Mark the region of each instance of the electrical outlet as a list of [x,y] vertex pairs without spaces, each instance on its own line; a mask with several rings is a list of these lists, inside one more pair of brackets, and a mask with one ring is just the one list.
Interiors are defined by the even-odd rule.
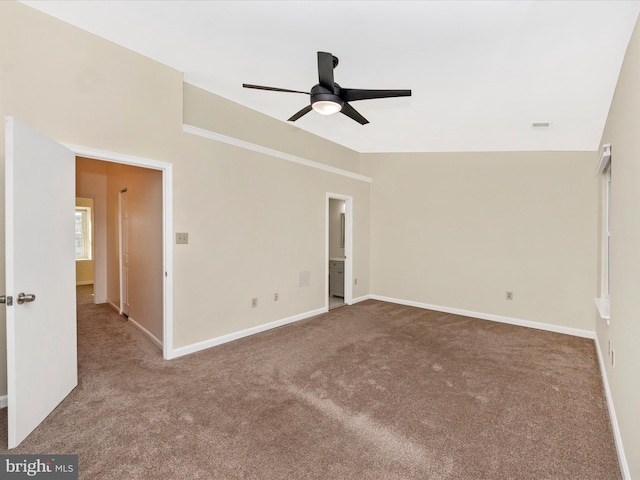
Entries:
[[257,297],[253,297],[251,301],[251,306],[252,308],[256,308],[258,304],[258,299]]
[[615,350],[612,349],[611,352],[611,359],[612,367],[616,368],[615,367]]
[[278,301],[279,297],[279,296],[278,292],[275,292],[274,295],[274,301]]
[[513,292],[511,291],[506,291],[506,300],[513,300]]

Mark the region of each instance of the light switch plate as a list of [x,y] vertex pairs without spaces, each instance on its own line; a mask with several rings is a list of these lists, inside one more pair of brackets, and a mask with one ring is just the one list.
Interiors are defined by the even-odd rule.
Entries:
[[176,244],[188,244],[188,233],[176,233]]

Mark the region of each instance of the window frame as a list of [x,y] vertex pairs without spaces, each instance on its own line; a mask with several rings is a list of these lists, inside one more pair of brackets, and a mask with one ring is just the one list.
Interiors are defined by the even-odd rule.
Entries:
[[78,256],[76,252],[76,261],[93,261],[92,242],[92,207],[88,206],[75,206],[75,214],[82,213],[83,220],[82,224],[83,228],[80,234],[76,233],[76,238],[80,235],[82,238],[84,256]]
[[601,248],[601,261],[600,296],[595,301],[600,317],[610,323],[610,295],[611,291],[610,280],[610,264],[611,242],[610,214],[611,210],[611,174],[612,170],[611,153],[611,144],[604,144],[601,153],[596,173],[602,177],[601,183],[602,199]]
[[610,296],[610,239],[611,235],[610,222],[610,210],[611,188],[611,163],[609,163],[604,174],[603,190],[603,221],[602,226],[603,234],[602,265],[603,269],[602,274],[601,293],[601,297],[608,299]]

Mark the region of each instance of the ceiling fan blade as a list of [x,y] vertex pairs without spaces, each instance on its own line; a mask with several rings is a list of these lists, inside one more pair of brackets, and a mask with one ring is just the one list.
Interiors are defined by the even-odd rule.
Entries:
[[311,111],[312,109],[311,105],[308,105],[299,111],[287,120],[293,122],[300,118]]
[[243,87],[246,88],[264,90],[281,92],[294,93],[299,93],[309,95],[309,92],[306,92],[294,90],[278,88],[274,87],[262,86],[258,85],[246,84],[243,83]]
[[318,52],[318,64],[319,84],[323,87],[333,92],[335,83],[334,80],[334,62],[332,53],[322,52]]
[[370,122],[365,118],[358,112],[349,104],[345,102],[342,108],[341,113],[342,113],[361,124],[362,126]]
[[411,90],[375,90],[353,89],[343,88],[340,95],[343,100],[348,101],[353,101],[369,99],[385,98],[396,97],[411,96]]

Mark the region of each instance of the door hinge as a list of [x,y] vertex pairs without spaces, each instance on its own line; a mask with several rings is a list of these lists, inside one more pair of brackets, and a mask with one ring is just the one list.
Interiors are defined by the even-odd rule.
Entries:
[[11,296],[0,295],[0,304],[5,304],[8,306],[12,306],[13,304],[13,297]]

